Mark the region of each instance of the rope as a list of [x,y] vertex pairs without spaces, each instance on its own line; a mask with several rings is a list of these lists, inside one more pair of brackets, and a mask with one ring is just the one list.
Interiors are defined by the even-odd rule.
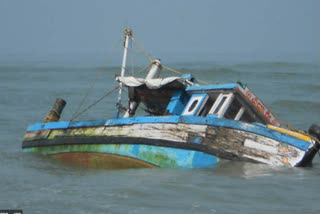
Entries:
[[316,141],[320,146],[320,140],[318,139],[316,139],[318,138],[310,134],[305,132],[302,130],[298,130],[297,132],[301,134],[305,135],[309,137],[313,140]]
[[133,77],[134,75],[134,66],[133,59],[133,55],[131,55],[131,71]]
[[[180,75],[184,74],[183,73],[175,70],[166,66],[162,65],[162,67],[169,71],[176,73]],[[203,84],[208,85],[209,85],[209,83],[201,80],[197,79],[197,81]]]
[[52,111],[56,113],[58,117],[59,116],[60,117],[61,116],[59,112],[54,108],[53,108],[49,111]]
[[106,97],[113,93],[115,90],[119,88],[119,86],[116,87],[102,96],[102,97],[92,104],[90,105],[82,111],[75,115],[73,118],[74,119],[78,117],[84,113],[97,104]]
[[[94,86],[96,82],[99,78],[103,70],[102,68],[100,71],[96,73],[96,75],[95,79],[91,82],[90,86],[85,94],[78,107],[76,111],[72,116],[71,120],[69,121],[73,121],[76,117],[76,116],[84,103],[89,94],[91,90]],[[111,57],[119,45],[122,39],[123,38],[120,38],[113,48],[112,50],[108,56],[105,62],[104,67],[108,64],[111,58]]]
[[292,126],[287,123],[283,122],[284,121],[280,119],[279,116],[272,112],[270,113],[274,114],[278,119],[279,117],[280,122],[281,120],[283,124],[292,131],[296,132],[298,133],[309,137],[313,140],[320,145],[320,140],[316,137],[302,130],[298,130],[296,129]]
[[139,74],[144,71],[153,64],[150,64],[152,63],[149,64],[141,69],[137,72],[136,71],[136,75]]
[[203,84],[208,85],[209,85],[209,83],[201,80],[199,79],[195,79],[199,82]]
[[[271,109],[267,107],[272,114],[277,118],[278,118],[278,121],[281,121],[281,124],[285,125],[288,129],[294,132],[299,133],[301,134],[309,137],[313,140],[320,145],[320,140],[316,137],[302,130],[298,130],[296,129],[292,126],[282,120],[279,115],[278,115],[270,110]],[[268,105],[266,105],[263,103],[266,107]]]
[[[284,124],[287,128],[291,130],[291,131],[298,132],[294,127],[284,122]],[[278,114],[277,117],[279,118]],[[274,114],[273,111],[272,113]],[[300,129],[300,131],[301,131],[301,130]]]
[[[277,118],[278,118],[279,121],[281,121],[281,124],[285,125],[288,129],[294,132],[310,137],[310,138],[320,145],[320,140],[316,137],[302,130],[298,130],[296,129],[292,126],[282,120],[279,115],[276,114],[270,110],[271,109],[267,107],[272,114]],[[263,104],[266,106],[268,105]]]
[[170,68],[166,66],[162,65],[162,67],[169,71],[170,71],[174,73],[178,73],[176,74],[182,75],[183,73]]
[[[144,53],[149,60],[151,64],[153,61],[153,59],[152,58],[143,47],[139,40],[136,38],[134,34],[132,34],[132,37],[135,42],[136,42],[139,47]],[[162,67],[169,71],[182,75],[183,73],[170,68],[166,66],[162,65]],[[197,81],[203,84],[208,85],[209,85],[209,83],[201,80],[197,79]],[[137,72],[140,73],[140,72],[141,71]]]
[[140,42],[135,36],[136,35],[132,34],[132,37],[139,47],[144,53],[149,60],[151,64],[153,60],[152,58],[146,51],[143,47]]

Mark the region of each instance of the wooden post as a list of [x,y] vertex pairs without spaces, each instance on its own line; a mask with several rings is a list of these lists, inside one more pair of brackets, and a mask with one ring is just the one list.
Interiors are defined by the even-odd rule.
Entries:
[[53,122],[58,121],[65,105],[66,105],[66,101],[60,98],[57,98],[55,103],[47,116],[45,117],[44,122]]

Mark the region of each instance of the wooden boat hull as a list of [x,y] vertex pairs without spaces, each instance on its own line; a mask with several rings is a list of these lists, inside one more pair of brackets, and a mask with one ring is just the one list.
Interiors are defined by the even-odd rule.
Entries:
[[315,153],[319,148],[315,148],[315,144],[276,131],[259,125],[249,124],[239,121],[234,121],[222,119],[187,116],[168,116],[164,117],[148,117],[126,118],[103,121],[63,122],[36,124],[29,127],[24,139],[23,148],[24,152],[33,152],[50,155],[57,159],[80,164],[88,167],[101,168],[126,168],[149,167],[169,167],[192,168],[214,167],[222,159],[255,162],[288,167],[309,165]]
[[[59,148],[55,148],[55,152],[59,153],[48,153],[50,157],[60,161],[74,164],[82,166],[88,168],[93,168],[114,169],[138,168],[153,168],[157,167],[157,166],[144,161],[138,159],[125,156],[116,155],[104,153],[92,152],[82,152],[81,149],[77,152],[70,152],[75,149],[68,147],[69,152],[68,153],[59,152]],[[45,152],[41,148],[41,152]]]
[[83,166],[93,168],[121,169],[126,168],[153,168],[157,167],[174,168],[193,168],[214,167],[219,160],[215,156],[196,151],[188,150],[166,147],[145,145],[133,144],[75,144],[71,145],[50,146],[27,148],[23,150],[26,152],[34,152],[48,155],[56,159],[66,162],[72,163]]

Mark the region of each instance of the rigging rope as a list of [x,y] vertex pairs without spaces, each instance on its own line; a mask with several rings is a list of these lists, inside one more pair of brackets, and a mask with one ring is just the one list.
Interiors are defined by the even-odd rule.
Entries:
[[[72,116],[71,120],[69,121],[73,121],[76,117],[76,116],[84,103],[89,94],[91,90],[94,86],[96,82],[99,78],[103,70],[102,68],[99,72],[97,72],[95,79],[92,81],[90,86],[85,94],[85,95],[81,101],[76,111]],[[104,67],[108,64],[111,58],[111,57],[119,45],[122,39],[123,38],[120,38],[113,48],[112,50],[108,56],[105,62]]]
[[281,124],[285,125],[288,129],[294,132],[310,137],[310,138],[320,145],[320,140],[316,137],[302,130],[298,130],[294,128],[294,127],[287,123],[282,120],[279,115],[278,115],[270,110],[270,107],[269,110],[276,118],[278,118],[279,121],[281,121]]
[[133,55],[131,55],[131,70],[132,76],[136,76],[134,74],[134,66],[133,59]]
[[[153,59],[152,58],[143,47],[139,40],[136,38],[134,34],[132,34],[133,41],[135,41],[139,47],[144,53],[149,60],[151,64],[153,61]],[[162,65],[162,67],[163,67],[167,70],[181,75],[184,74],[184,73],[177,71],[166,66]],[[201,80],[199,79],[197,79],[197,81],[203,84],[208,85],[209,85],[209,83]],[[143,71],[144,69],[143,70],[138,72],[139,73]]]
[[[180,72],[166,66],[162,65],[162,67],[169,71],[176,73],[180,75],[185,74],[181,72]],[[209,85],[209,83],[201,80],[197,79],[197,81],[203,84]]]
[[302,130],[297,130],[299,131],[295,131],[301,134],[305,135],[309,137],[320,145],[320,140],[318,139],[316,139],[318,138],[310,134],[305,132]]
[[278,120],[279,121],[291,131],[304,135],[309,137],[313,140],[320,145],[320,140],[316,137],[302,130],[298,130],[294,128],[294,127],[287,123],[282,120],[279,115],[271,111],[269,107],[265,104],[263,103],[269,110]]
[[139,74],[144,71],[152,65],[152,63],[151,63],[147,65],[141,69],[137,72],[136,71],[136,75]]
[[115,90],[119,88],[119,86],[116,87],[110,91],[105,94],[99,99],[92,104],[90,105],[86,108],[74,116],[73,119],[77,118],[78,117],[84,113],[97,104],[106,97],[113,93]]
[[135,36],[136,35],[132,34],[133,41],[135,41],[139,47],[144,53],[149,60],[151,64],[153,60],[152,58],[143,47],[140,42]]

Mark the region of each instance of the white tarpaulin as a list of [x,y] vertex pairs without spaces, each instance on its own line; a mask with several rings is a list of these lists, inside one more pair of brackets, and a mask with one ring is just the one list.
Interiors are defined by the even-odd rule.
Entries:
[[170,77],[162,79],[161,78],[155,79],[150,79],[136,78],[131,76],[129,77],[116,77],[116,79],[118,82],[122,82],[125,86],[132,87],[136,87],[140,86],[145,85],[150,89],[158,89],[175,81],[177,81],[182,85],[186,86],[191,85],[191,82],[187,81],[185,78],[177,77]]

